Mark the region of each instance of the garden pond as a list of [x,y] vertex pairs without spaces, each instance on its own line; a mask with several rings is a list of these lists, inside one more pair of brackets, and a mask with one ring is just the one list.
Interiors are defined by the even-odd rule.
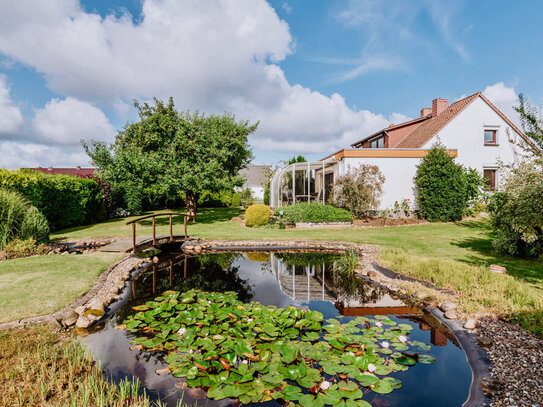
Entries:
[[368,281],[347,275],[334,266],[341,258],[337,254],[318,252],[225,252],[193,256],[180,253],[161,255],[158,263],[146,269],[130,280],[121,300],[111,305],[98,325],[84,333],[79,332],[81,339],[100,362],[105,374],[115,382],[137,377],[149,398],[174,406],[178,404],[221,406],[244,404],[278,406],[290,403],[318,407],[325,405],[349,406],[459,406],[467,399],[471,380],[471,371],[465,355],[453,334],[430,314],[403,302]]

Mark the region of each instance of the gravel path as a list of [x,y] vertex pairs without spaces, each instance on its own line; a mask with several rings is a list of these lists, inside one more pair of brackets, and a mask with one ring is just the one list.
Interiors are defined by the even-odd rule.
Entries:
[[478,332],[479,344],[486,349],[493,365],[491,372],[491,379],[485,383],[484,388],[492,397],[491,406],[520,406],[543,407],[543,342],[531,334],[523,331],[520,327],[495,319],[484,319],[479,322]]

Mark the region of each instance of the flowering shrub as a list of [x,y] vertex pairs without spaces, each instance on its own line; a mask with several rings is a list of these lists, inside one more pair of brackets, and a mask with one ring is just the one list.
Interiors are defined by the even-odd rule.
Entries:
[[378,207],[382,193],[382,188],[385,178],[377,166],[363,164],[353,170],[349,169],[346,175],[339,177],[335,183],[332,192],[332,202],[337,206],[346,208],[356,217],[362,217]]
[[493,245],[499,252],[510,255],[517,255],[535,257],[543,257],[543,168],[533,163],[524,162],[518,167],[512,170],[507,177],[503,190],[495,194],[489,206],[492,223],[496,235]]

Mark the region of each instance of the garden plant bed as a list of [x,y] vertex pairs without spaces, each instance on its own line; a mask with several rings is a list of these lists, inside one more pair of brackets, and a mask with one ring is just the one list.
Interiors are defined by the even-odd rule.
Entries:
[[396,226],[400,226],[421,224],[428,223],[426,220],[413,217],[411,218],[376,218],[360,219],[356,219],[352,222],[354,226],[363,227],[373,227]]

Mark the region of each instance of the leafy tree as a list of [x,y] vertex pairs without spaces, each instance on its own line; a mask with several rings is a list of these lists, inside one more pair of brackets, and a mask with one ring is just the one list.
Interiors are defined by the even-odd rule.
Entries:
[[421,216],[430,221],[456,221],[461,220],[464,212],[470,201],[477,197],[479,189],[485,180],[472,169],[466,168],[459,164],[455,163],[454,158],[448,154],[443,145],[435,143],[428,153],[421,161],[417,168],[415,182],[418,192],[417,199],[419,203]]
[[233,114],[214,115],[206,116],[197,112],[178,112],[171,97],[167,103],[154,98],[155,105],[134,103],[139,115],[139,121],[127,124],[124,129],[117,134],[115,142],[111,145],[101,142],[82,142],[94,165],[100,169],[100,175],[114,186],[125,191],[125,195],[135,212],[141,211],[141,203],[144,197],[152,204],[168,199],[172,200],[185,193],[187,210],[192,220],[196,217],[198,197],[203,191],[208,190],[213,192],[230,189],[243,184],[243,179],[238,174],[239,170],[247,165],[253,157],[248,142],[248,136],[256,130],[258,123],[252,125],[247,121],[236,121]]
[[541,111],[530,104],[523,94],[519,94],[520,105],[513,108],[519,113],[523,130],[529,141],[521,137],[514,139],[510,137],[510,141],[521,148],[526,156],[543,159],[543,119]]

